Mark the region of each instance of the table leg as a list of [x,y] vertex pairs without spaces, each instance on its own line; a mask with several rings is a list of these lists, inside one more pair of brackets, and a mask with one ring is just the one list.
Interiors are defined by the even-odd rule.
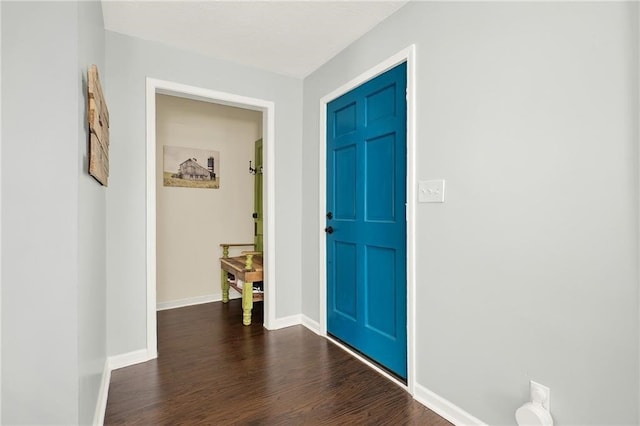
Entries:
[[242,299],[243,317],[243,325],[251,325],[251,314],[253,303],[253,282],[244,282],[243,285]]
[[228,303],[229,301],[229,283],[227,277],[227,273],[225,270],[221,270],[221,281],[222,295],[222,299],[223,303]]

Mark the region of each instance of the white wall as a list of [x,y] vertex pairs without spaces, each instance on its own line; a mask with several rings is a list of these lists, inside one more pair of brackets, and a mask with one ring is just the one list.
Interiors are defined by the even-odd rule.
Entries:
[[[417,52],[417,179],[446,178],[446,203],[417,205],[417,387],[429,389],[489,424],[515,424],[514,410],[527,400],[529,378],[551,387],[551,405],[556,424],[638,424],[638,59],[637,4],[628,3],[472,3],[412,2],[304,80],[302,268],[307,276],[317,276],[318,258],[318,172],[316,163],[319,129],[319,99],[366,70],[414,42]],[[318,320],[318,281],[302,281],[302,314]]]
[[149,77],[275,102],[275,200],[269,200],[275,202],[276,276],[277,295],[276,306],[276,319],[300,313],[300,265],[301,187],[302,81],[210,58],[151,42],[106,31],[106,52],[108,84],[106,95],[109,101],[111,124],[111,172],[107,203],[108,351],[112,356],[146,348],[146,270],[145,235],[146,219],[145,196],[145,78]]
[[[221,300],[220,275],[220,266],[217,260],[221,255],[219,244],[224,242],[253,243],[254,177],[248,171],[249,161],[254,159],[255,141],[262,136],[262,112],[255,111],[164,95],[157,95],[156,108],[157,198],[157,301],[159,306],[186,299],[204,298],[214,300]],[[220,161],[214,167],[220,182],[220,189],[200,189],[163,187],[163,146],[185,147],[220,152]],[[200,164],[207,168],[206,158],[198,159]]]
[[3,109],[2,211],[2,392],[2,424],[71,424],[91,422],[95,408],[100,375],[106,356],[104,225],[104,193],[85,172],[86,153],[85,102],[83,81],[89,62],[103,63],[104,51],[100,3],[95,2],[80,4],[76,2],[2,2],[2,103],[12,107]]

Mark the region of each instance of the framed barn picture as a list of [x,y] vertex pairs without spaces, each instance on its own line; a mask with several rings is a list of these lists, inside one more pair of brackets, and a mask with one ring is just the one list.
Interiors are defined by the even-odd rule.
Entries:
[[163,185],[167,187],[182,187],[193,188],[216,189],[220,188],[220,153],[216,151],[204,150],[200,149],[170,146],[164,146],[163,181]]

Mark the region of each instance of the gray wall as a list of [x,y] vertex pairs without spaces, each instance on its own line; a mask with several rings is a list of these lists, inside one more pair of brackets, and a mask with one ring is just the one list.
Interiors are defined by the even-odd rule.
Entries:
[[[93,421],[99,389],[107,352],[106,343],[107,317],[106,306],[106,195],[109,189],[102,186],[88,174],[88,136],[86,91],[88,69],[93,64],[97,65],[102,86],[105,91],[108,84],[105,61],[105,37],[101,3],[97,1],[82,1],[78,2],[79,48],[78,87],[80,91],[78,101],[79,134],[77,159],[79,172],[78,184],[78,316],[79,386],[79,420],[81,424],[88,424]],[[107,104],[110,108],[110,101],[107,97]]]
[[[527,400],[529,378],[550,386],[552,414],[558,424],[638,424],[638,39],[637,4],[628,3],[410,3],[304,80],[302,268],[307,276],[314,276],[322,265],[318,265],[318,172],[315,159],[318,151],[319,98],[414,42],[417,48],[417,179],[444,178],[447,182],[446,203],[417,205],[417,384],[434,392],[489,424],[515,424],[514,410]],[[318,320],[318,281],[302,281],[302,314]]]
[[2,101],[3,107],[2,214],[2,424],[63,424],[90,423],[95,409],[100,376],[106,355],[104,237],[104,191],[88,178],[84,166],[86,151],[85,107],[83,79],[89,61],[103,63],[104,49],[99,30],[102,25],[100,3],[82,4],[75,2],[35,3],[2,2]]
[[[109,101],[111,122],[111,166],[110,185],[107,197],[107,229],[108,323],[108,354],[116,355],[146,348],[146,225],[145,186],[146,182],[145,97],[146,77],[150,77],[225,92],[273,101],[275,108],[276,216],[276,283],[277,288],[276,317],[280,318],[300,313],[300,263],[301,190],[302,81],[202,56],[159,44],[107,31],[106,40],[108,86],[106,95]],[[211,262],[217,258],[216,249],[212,247]]]

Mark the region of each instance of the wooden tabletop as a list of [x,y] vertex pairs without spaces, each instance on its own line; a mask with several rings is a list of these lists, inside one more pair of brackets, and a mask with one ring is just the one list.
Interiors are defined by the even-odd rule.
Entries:
[[246,256],[236,256],[238,257],[220,258],[221,264],[221,268],[226,271],[235,275],[239,279],[245,282],[254,282],[263,280],[263,260],[261,256],[253,256],[253,267],[251,271],[247,271],[245,268]]

